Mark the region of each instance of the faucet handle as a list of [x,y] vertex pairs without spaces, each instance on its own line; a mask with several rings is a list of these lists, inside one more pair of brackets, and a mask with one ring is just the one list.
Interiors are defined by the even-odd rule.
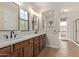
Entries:
[[5,36],[7,40],[8,39],[8,35],[4,35],[4,38]]
[[19,35],[17,34],[14,34],[14,38],[16,38],[16,35]]

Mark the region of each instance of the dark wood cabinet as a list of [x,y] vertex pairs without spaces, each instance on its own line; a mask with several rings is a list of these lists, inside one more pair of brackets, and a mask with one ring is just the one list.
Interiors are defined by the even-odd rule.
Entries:
[[21,57],[22,56],[22,52],[21,49],[17,49],[17,50],[10,54],[9,57]]
[[29,44],[29,45],[24,47],[24,57],[32,57],[33,55],[33,45]]
[[34,44],[33,49],[34,47],[33,52],[34,50],[34,55],[35,57],[38,56],[39,52],[40,52],[39,47],[40,45],[39,40],[40,42],[40,37],[38,36],[34,38]]
[[23,48],[24,50],[22,51],[24,51],[23,55],[25,56],[23,57],[32,57],[33,55],[33,39],[29,39],[28,41],[28,45]]
[[0,57],[33,57],[34,55],[34,57],[38,56],[40,52],[45,46],[46,42],[46,38],[45,34],[41,34],[43,35],[40,35],[31,39],[26,40],[12,45],[2,48],[0,48]]
[[34,57],[38,56],[40,51],[39,50],[39,46],[35,46],[34,49]]
[[39,46],[40,51],[45,47],[46,43],[46,35],[44,34],[40,36],[40,40],[39,44],[40,42],[40,48]]
[[20,42],[13,45],[15,51],[16,50],[22,48],[28,44],[28,42],[26,41],[22,41],[24,42]]
[[0,51],[0,57],[6,57],[10,55],[11,51],[11,47],[9,46],[7,47],[1,48]]
[[40,52],[43,48],[43,40],[41,36],[40,37],[40,43],[39,41],[40,44],[40,48],[39,46]]
[[46,43],[46,34],[41,35],[43,36],[43,47],[45,47]]

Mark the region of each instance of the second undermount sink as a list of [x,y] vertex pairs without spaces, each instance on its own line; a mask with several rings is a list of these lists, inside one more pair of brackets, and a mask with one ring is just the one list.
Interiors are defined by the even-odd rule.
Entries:
[[21,39],[25,37],[22,36],[16,36],[16,38],[10,38],[13,39]]
[[5,41],[3,40],[7,41],[16,40],[24,38],[25,37],[19,36],[18,36],[15,38],[4,39],[1,41]]

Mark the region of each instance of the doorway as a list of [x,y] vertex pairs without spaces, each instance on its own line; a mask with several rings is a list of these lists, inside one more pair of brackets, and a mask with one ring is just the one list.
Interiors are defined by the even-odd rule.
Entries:
[[59,28],[60,28],[59,35],[59,39],[62,40],[68,40],[67,37],[67,18],[65,17],[60,19],[60,23]]

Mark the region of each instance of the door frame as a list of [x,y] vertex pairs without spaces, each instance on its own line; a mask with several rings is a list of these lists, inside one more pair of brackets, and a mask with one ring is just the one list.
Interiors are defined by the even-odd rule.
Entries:
[[73,39],[75,42],[79,44],[79,42],[77,42],[77,25],[78,27],[77,22],[79,19],[78,17],[73,23]]
[[[65,21],[67,22],[67,27],[68,27],[68,22],[67,19],[68,19],[68,17],[61,17],[59,23],[60,24],[60,22],[64,22]],[[67,34],[66,34],[66,39],[61,39],[59,38],[59,40],[69,40],[67,39],[68,37],[67,35],[68,33],[66,32]],[[59,25],[59,37],[60,37],[60,32],[62,32],[60,31],[60,25]],[[63,19],[63,21],[61,21]],[[64,19],[66,19],[64,20]],[[68,31],[68,30],[67,30]]]

